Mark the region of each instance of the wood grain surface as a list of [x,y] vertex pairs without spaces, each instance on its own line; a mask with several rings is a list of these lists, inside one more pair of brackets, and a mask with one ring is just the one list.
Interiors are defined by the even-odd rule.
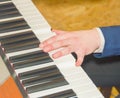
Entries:
[[51,26],[51,27],[55,29],[70,30],[74,30],[87,29],[97,27],[106,26],[115,25],[119,25],[120,23],[120,0],[33,0],[34,4],[36,5],[39,10],[43,15]]

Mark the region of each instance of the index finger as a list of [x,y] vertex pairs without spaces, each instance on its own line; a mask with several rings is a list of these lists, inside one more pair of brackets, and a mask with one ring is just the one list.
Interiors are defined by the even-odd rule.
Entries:
[[57,34],[64,34],[65,32],[66,31],[58,30],[53,29],[52,32],[55,32]]
[[58,41],[66,39],[70,37],[71,35],[67,33],[62,34],[53,36],[50,38],[42,42],[40,46],[42,48],[45,46],[50,45],[48,44],[54,43]]

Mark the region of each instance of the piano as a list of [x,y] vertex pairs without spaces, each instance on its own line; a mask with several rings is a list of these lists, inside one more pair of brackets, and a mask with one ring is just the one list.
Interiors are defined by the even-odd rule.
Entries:
[[[16,90],[18,90],[18,94],[15,93],[13,97],[10,95],[6,98],[104,98],[92,81],[84,71],[81,67],[76,67],[75,65],[75,61],[74,57],[70,54],[66,56],[62,57],[58,59],[54,59],[50,56],[54,51],[49,53],[45,53],[39,48],[39,44],[46,39],[54,35],[54,33],[50,31],[52,30],[50,26],[42,15],[37,9],[31,0],[0,0],[0,51],[1,59],[8,70],[12,79],[13,79],[15,84]],[[2,86],[0,86],[0,95],[2,91]],[[8,88],[11,89],[12,92],[12,88]],[[5,98],[7,97],[2,97]]]

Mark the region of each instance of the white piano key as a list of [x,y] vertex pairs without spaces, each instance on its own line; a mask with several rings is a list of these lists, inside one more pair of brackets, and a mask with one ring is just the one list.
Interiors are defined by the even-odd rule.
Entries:
[[[92,98],[102,98],[104,97],[100,94],[99,93],[97,89],[95,89],[95,87],[91,84],[87,85],[81,85],[75,88],[73,88],[77,94],[78,98],[89,98],[87,97]],[[80,88],[82,89],[79,89]]]
[[97,90],[92,90],[89,92],[85,92],[81,91],[84,93],[80,93],[78,96],[78,98],[88,98],[89,95],[89,98],[105,98],[103,96],[99,95],[100,94],[95,91]]
[[[97,92],[97,90],[91,81],[89,81],[89,79],[87,77],[84,77],[82,74],[80,78],[78,75],[75,74],[73,76],[69,76],[69,79],[67,78],[68,83],[69,82],[70,86],[73,89],[73,91],[75,91],[76,93],[79,96],[79,92],[81,94],[81,93],[84,93],[86,96],[87,92],[91,92],[92,94],[93,90]],[[94,93],[93,96],[96,96]],[[78,98],[82,98],[82,97],[78,97]],[[86,97],[85,98],[87,98],[88,96]],[[99,93],[97,93],[99,95]],[[69,80],[69,79],[71,79]],[[80,74],[79,74],[80,75]],[[65,78],[66,78],[66,77]],[[84,98],[84,97],[83,98]],[[91,98],[91,97],[90,97]],[[101,97],[102,98],[102,97]]]
[[[72,59],[74,58],[70,55],[67,55],[67,56],[62,57],[58,59],[53,59],[57,66],[60,70],[63,75],[64,73],[64,75],[66,79],[70,84],[70,85],[77,95],[78,94],[80,93],[78,92],[85,92],[89,90],[90,89],[85,87],[91,86],[90,90],[92,94],[93,90],[94,92],[93,95],[95,98],[97,94],[98,96],[99,94],[100,98],[103,98],[102,94],[97,90],[99,89],[96,89],[96,87],[92,81],[84,71],[82,68],[83,67],[76,67],[75,64],[75,59]],[[85,95],[83,94],[85,96],[87,97],[82,97],[80,96],[81,94],[77,96],[79,97],[77,98],[87,98],[90,96],[86,94],[88,93],[85,93]],[[69,74],[73,75],[73,77],[71,76],[70,78]],[[74,79],[78,80],[75,82]],[[87,85],[88,86],[83,86],[83,85]],[[96,94],[94,94],[95,93],[96,91]],[[82,89],[81,87],[82,85]],[[92,98],[91,96],[90,98]],[[77,74],[74,74],[75,73]]]
[[49,32],[44,32],[40,33],[40,30],[35,30],[34,33],[36,36],[40,41],[41,42],[55,35],[55,33]]
[[[31,27],[33,30],[33,31],[37,29],[45,29],[46,27],[46,31],[50,31],[51,27],[50,26],[46,21],[44,18],[37,9],[34,5],[31,0],[24,0],[24,2],[22,2],[19,0],[12,0],[15,4],[21,13],[25,18],[25,19]],[[43,24],[42,28],[40,27],[41,25],[39,24]],[[34,16],[34,19],[31,17]],[[41,22],[42,21],[44,22]]]

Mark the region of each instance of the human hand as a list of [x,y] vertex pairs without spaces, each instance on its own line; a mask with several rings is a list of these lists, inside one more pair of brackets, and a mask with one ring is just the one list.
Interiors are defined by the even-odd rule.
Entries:
[[52,55],[53,59],[54,57],[55,59],[65,55],[69,54],[73,52],[76,53],[77,57],[76,64],[77,66],[81,65],[83,61],[85,56],[90,54],[96,50],[98,47],[99,49],[100,43],[100,38],[97,30],[95,29],[90,29],[92,30],[87,30],[75,31],[71,32],[56,30],[54,30],[52,31],[56,33],[56,35],[46,40],[40,44],[40,48],[42,48],[44,52],[49,52],[53,50],[55,50],[61,48],[63,48],[57,51],[53,54]]

